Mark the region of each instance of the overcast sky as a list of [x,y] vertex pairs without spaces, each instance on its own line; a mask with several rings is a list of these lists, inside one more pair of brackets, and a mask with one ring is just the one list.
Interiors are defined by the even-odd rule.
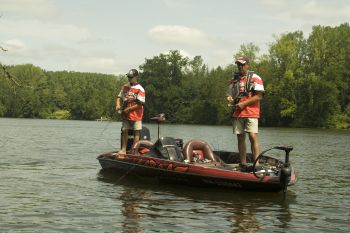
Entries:
[[145,59],[173,50],[179,50],[182,54],[191,58],[199,54],[210,67],[225,66],[232,62],[232,55],[238,51],[240,45],[251,42],[260,47],[262,52],[267,52],[269,42],[274,42],[274,35],[301,30],[306,38],[314,25],[331,26],[337,26],[350,20],[350,0],[260,0],[241,1],[231,0],[73,0],[0,0],[0,46],[8,50],[7,52],[0,51],[0,62],[7,65],[30,63],[45,69],[54,71],[63,70],[116,74],[125,73],[131,68],[135,68],[144,63]]

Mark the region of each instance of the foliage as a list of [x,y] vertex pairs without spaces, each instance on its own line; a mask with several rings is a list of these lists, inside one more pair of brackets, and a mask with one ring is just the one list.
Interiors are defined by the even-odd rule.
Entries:
[[70,114],[69,118],[74,119],[78,119],[91,120],[98,119],[102,116],[114,116],[117,120],[117,116],[114,114],[115,106],[115,97],[119,87],[123,81],[119,76],[100,74],[72,72],[62,71],[64,72],[57,72],[45,71],[32,65],[7,66],[8,71],[18,79],[22,87],[14,87],[4,79],[0,78],[0,114],[4,117],[46,118],[51,118],[61,111],[68,111]]
[[46,118],[49,119],[70,119],[71,115],[69,111],[65,110],[60,110],[56,111],[52,113],[47,115]]
[[[265,93],[261,106],[261,126],[319,127],[334,128],[350,128],[350,30],[349,23],[333,27],[315,26],[307,39],[300,31],[285,33],[275,37],[275,41],[269,45],[269,53],[259,55],[260,48],[251,43],[243,44],[233,57],[244,54],[250,58],[252,69],[264,79]],[[96,120],[102,118],[120,120],[120,116],[115,111],[115,99],[122,85],[127,81],[124,76],[62,71],[57,72],[47,71],[29,64],[2,67],[21,85],[14,85],[5,72],[0,73],[0,117],[50,118]],[[146,100],[144,121],[149,122],[151,117],[162,112],[166,114],[169,123],[210,124],[230,124],[229,109],[226,102],[226,93],[229,81],[237,68],[233,63],[223,67],[209,68],[200,56],[190,58],[182,56],[179,51],[175,50],[146,59],[140,66],[140,82],[146,91]]]

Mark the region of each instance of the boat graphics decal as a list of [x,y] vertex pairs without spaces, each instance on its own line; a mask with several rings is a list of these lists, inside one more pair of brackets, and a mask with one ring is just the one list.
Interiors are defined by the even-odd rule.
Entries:
[[229,181],[219,181],[211,179],[203,178],[202,180],[203,182],[208,184],[221,186],[226,187],[242,188],[242,185],[240,183],[231,181],[227,182]]
[[173,163],[175,162],[161,160],[150,158],[139,156],[132,156],[123,158],[124,161],[127,161],[132,163],[150,167],[155,168],[171,171],[187,173],[189,169],[189,167],[188,165]]

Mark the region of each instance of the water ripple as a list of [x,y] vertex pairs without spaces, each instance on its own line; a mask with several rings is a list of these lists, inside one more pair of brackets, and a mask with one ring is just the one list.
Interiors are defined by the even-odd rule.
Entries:
[[[260,135],[262,148],[278,144],[291,144],[295,146],[291,154],[291,161],[297,170],[300,181],[294,186],[290,187],[287,193],[287,200],[283,201],[282,194],[245,192],[217,189],[197,188],[184,186],[164,184],[141,177],[127,176],[120,180],[120,175],[101,173],[96,155],[119,147],[119,139],[120,122],[114,122],[107,125],[98,122],[42,120],[8,119],[0,118],[0,226],[1,232],[167,232],[349,232],[350,208],[349,188],[350,176],[348,170],[350,163],[345,156],[349,154],[350,133],[346,131],[326,130],[262,128]],[[192,138],[205,138],[218,149],[236,149],[236,143],[230,127],[179,125],[163,125],[161,131],[165,135],[177,137],[182,136],[185,141]],[[157,125],[150,124],[151,136],[156,139]]]

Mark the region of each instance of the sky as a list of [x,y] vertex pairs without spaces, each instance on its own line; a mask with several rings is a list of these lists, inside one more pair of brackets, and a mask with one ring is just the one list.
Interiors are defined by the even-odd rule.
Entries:
[[8,51],[0,51],[0,62],[5,65],[32,64],[45,70],[58,71],[62,70],[111,74],[124,74],[131,68],[138,68],[148,59],[171,50],[178,50],[184,56],[191,58],[195,56],[201,56],[210,69],[233,63],[233,55],[237,53],[241,45],[251,43],[258,46],[261,54],[268,52],[269,44],[273,43],[280,34],[289,32],[302,31],[306,39],[312,30],[312,26],[318,25],[327,26],[338,26],[343,23],[350,23],[350,0],[253,0],[247,1],[225,0],[67,0],[0,0],[0,46]]

